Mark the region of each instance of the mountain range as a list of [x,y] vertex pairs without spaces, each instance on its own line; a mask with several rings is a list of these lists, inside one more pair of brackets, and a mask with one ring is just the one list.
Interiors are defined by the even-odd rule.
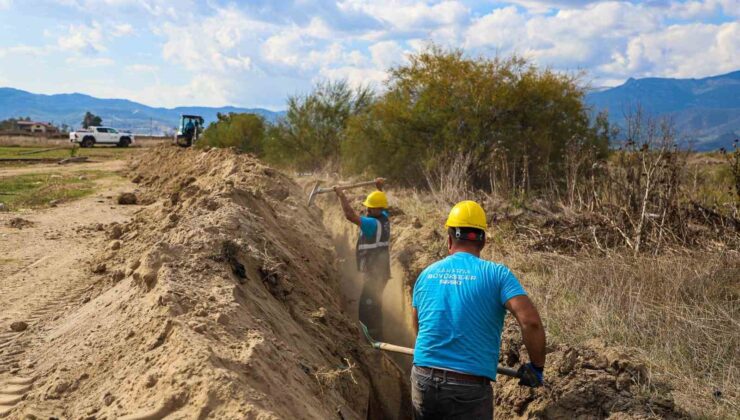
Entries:
[[[624,126],[625,116],[638,105],[650,115],[670,117],[684,140],[689,142],[694,150],[713,150],[722,147],[730,148],[734,140],[740,136],[740,71],[699,79],[647,78],[639,79],[629,79],[622,85],[610,88],[593,89],[584,98],[593,111],[608,110],[611,122],[618,126]],[[57,125],[66,124],[72,128],[79,127],[86,110],[102,117],[104,124],[141,134],[160,134],[171,130],[178,125],[180,114],[194,114],[203,116],[207,123],[217,119],[217,113],[242,112],[256,113],[273,122],[283,115],[284,111],[272,111],[260,108],[216,107],[188,107],[166,108],[152,107],[124,99],[102,99],[78,93],[49,95],[37,94],[11,88],[0,88],[0,120],[15,117],[29,117],[33,120],[51,122]]]
[[269,121],[275,121],[282,113],[260,108],[242,108],[229,106],[221,107],[186,107],[166,108],[152,107],[125,99],[102,99],[79,93],[46,95],[33,93],[11,88],[0,88],[0,120],[17,117],[29,117],[35,121],[50,122],[58,126],[65,124],[72,128],[78,128],[87,110],[101,117],[105,125],[140,134],[161,134],[172,130],[178,125],[181,114],[193,114],[202,116],[208,123],[217,119],[217,113],[254,113],[262,116]]
[[731,148],[733,141],[740,136],[740,71],[699,79],[648,78],[638,79],[629,79],[621,86],[590,92],[586,97],[586,101],[595,111],[604,110],[609,112],[610,121],[619,126],[624,126],[626,115],[635,110],[638,105],[649,115],[670,117],[684,141],[688,142],[696,150],[714,150],[722,147]]

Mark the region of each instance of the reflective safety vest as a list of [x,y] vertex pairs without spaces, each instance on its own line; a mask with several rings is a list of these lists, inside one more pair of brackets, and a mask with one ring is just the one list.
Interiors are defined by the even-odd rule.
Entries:
[[390,277],[390,257],[389,253],[390,235],[390,220],[384,215],[378,216],[368,216],[374,218],[378,224],[375,236],[371,238],[367,238],[361,233],[358,239],[356,249],[357,269],[361,272],[379,276],[386,279]]

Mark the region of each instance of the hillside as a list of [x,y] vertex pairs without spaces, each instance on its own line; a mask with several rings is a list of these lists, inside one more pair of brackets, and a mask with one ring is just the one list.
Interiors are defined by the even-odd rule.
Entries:
[[147,135],[151,131],[156,134],[170,130],[177,125],[181,114],[195,114],[203,116],[207,123],[216,120],[217,113],[242,112],[250,112],[258,114],[271,121],[279,117],[281,113],[259,108],[217,107],[187,107],[165,108],[152,107],[139,103],[123,99],[103,99],[77,93],[48,95],[32,93],[12,88],[0,88],[0,119],[28,116],[35,120],[52,122],[57,125],[66,124],[72,127],[78,127],[86,110],[102,117],[105,124]]
[[701,79],[680,79],[658,78],[630,79],[621,86],[593,92],[587,95],[586,100],[596,110],[608,110],[611,120],[621,126],[624,122],[624,114],[638,104],[651,115],[670,116],[681,133],[690,141],[696,142],[695,148],[701,150],[710,150],[722,147],[730,147],[734,139],[740,135],[740,71]]

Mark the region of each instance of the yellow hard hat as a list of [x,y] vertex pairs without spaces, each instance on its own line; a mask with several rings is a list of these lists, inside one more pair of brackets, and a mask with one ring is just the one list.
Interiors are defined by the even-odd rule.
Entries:
[[386,196],[384,192],[380,191],[375,191],[370,193],[367,197],[363,203],[364,206],[370,208],[388,208],[388,201]]
[[445,225],[446,228],[455,227],[466,227],[475,228],[483,230],[487,229],[487,221],[485,212],[479,204],[473,201],[468,200],[457,203],[450,212]]

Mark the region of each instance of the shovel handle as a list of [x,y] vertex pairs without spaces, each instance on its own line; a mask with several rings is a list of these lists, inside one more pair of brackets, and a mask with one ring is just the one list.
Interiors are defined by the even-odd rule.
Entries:
[[[387,343],[381,342],[372,342],[373,347],[380,350],[404,354],[410,355],[414,355],[414,349],[406,347],[399,346]],[[497,373],[503,375],[511,377],[520,378],[521,376],[517,369],[512,368],[499,365],[497,367]]]
[[379,342],[374,342],[373,345],[376,349],[392,352],[400,353],[410,355],[414,355],[414,350],[411,348],[399,346],[387,343]]

